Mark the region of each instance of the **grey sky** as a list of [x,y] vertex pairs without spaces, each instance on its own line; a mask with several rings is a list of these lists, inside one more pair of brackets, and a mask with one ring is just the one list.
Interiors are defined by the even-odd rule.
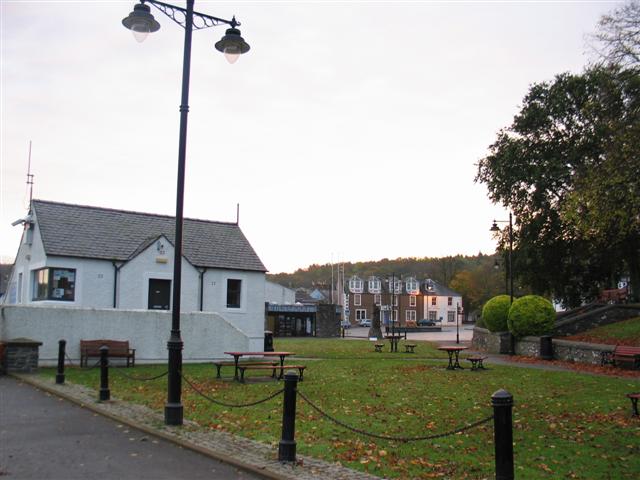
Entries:
[[[195,2],[198,11],[225,18],[236,15],[251,51],[232,66],[212,46],[224,33],[224,26],[195,32],[192,59],[185,216],[234,222],[237,202],[241,204],[240,225],[269,270],[278,272],[339,259],[350,260],[490,253],[496,248],[489,229],[493,217],[506,218],[504,209],[489,202],[484,187],[473,183],[477,160],[485,155],[498,130],[511,122],[529,85],[564,71],[579,72],[589,60],[584,35],[594,31],[599,16],[618,5],[611,2]],[[29,141],[33,140],[32,171],[35,175],[34,196],[40,199],[174,215],[183,30],[160,12],[151,8],[162,28],[140,45],[120,23],[136,2],[50,2],[1,1],[1,177],[0,255],[14,257],[21,230],[9,224],[26,213],[25,181]]]

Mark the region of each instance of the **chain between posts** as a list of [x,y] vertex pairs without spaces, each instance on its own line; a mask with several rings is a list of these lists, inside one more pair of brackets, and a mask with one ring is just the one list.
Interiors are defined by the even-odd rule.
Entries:
[[265,398],[260,400],[244,404],[233,404],[220,401],[213,398],[209,396],[201,391],[186,377],[180,371],[179,373],[180,375],[191,388],[193,390],[199,395],[211,402],[222,406],[234,408],[240,408],[254,406],[268,401],[274,398],[284,392],[284,388],[277,391]]
[[137,377],[129,375],[119,369],[114,369],[115,372],[120,375],[124,376],[126,378],[136,381],[150,381],[158,379],[163,377],[167,375],[168,374],[168,370],[158,375],[150,377]]
[[325,417],[337,424],[353,432],[374,438],[392,441],[406,442],[430,440],[436,439],[464,432],[486,423],[490,422],[494,418],[493,414],[485,418],[459,428],[442,433],[416,437],[399,437],[376,434],[349,425],[323,411],[308,398],[304,393],[297,389],[297,392],[312,408]]

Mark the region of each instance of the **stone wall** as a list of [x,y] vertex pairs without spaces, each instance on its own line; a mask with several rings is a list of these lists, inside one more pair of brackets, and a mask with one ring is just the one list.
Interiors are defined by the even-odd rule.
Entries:
[[510,352],[510,332],[491,332],[487,329],[475,326],[473,330],[472,347],[477,350],[489,353],[500,354],[505,354]]
[[13,371],[18,372],[28,373],[36,371],[38,367],[39,357],[39,348],[43,343],[24,338],[19,338],[6,341],[4,341],[4,358],[2,359],[3,369],[9,372]]
[[569,315],[559,316],[554,329],[555,336],[566,336],[579,333],[601,326],[640,316],[640,305],[636,304],[628,304],[626,305],[603,305],[602,307],[593,309],[577,315]]
[[316,321],[316,337],[340,337],[340,315],[336,314],[336,304],[317,304]]

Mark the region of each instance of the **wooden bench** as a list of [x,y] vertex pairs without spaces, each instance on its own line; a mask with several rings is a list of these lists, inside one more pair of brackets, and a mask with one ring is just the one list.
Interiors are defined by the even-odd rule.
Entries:
[[640,414],[638,408],[638,401],[640,398],[640,393],[630,393],[625,396],[631,400],[632,406],[632,416],[638,417]]
[[415,353],[414,350],[414,348],[418,345],[416,344],[404,344],[405,348],[405,353]]
[[116,340],[109,340],[103,339],[101,340],[80,340],[80,366],[88,366],[88,357],[100,357],[100,348],[104,345],[108,347],[108,356],[111,358],[126,358],[126,367],[135,366],[135,349],[129,348],[129,342],[125,340],[124,341]]
[[[263,365],[267,366],[271,365],[272,366],[276,366],[280,363],[276,361],[271,362],[267,361],[254,361],[256,362],[248,361],[239,363],[239,366],[254,366]],[[217,370],[216,378],[221,378],[221,368],[224,366],[228,366],[235,367],[235,361],[217,361],[213,363]]]
[[617,345],[613,351],[606,352],[602,352],[601,364],[613,364],[614,366],[618,366],[622,364],[631,364],[631,367],[636,369],[640,367],[640,347]]
[[375,350],[375,352],[382,353],[382,349],[384,346],[384,344],[374,344]]
[[472,364],[471,370],[486,369],[483,365],[483,360],[487,358],[486,356],[472,356],[467,358],[467,360],[471,362]]
[[281,369],[297,369],[299,373],[299,381],[303,381],[303,376],[306,366],[302,365],[285,365],[281,368],[279,364],[271,365],[250,365],[242,364],[238,366],[240,373],[240,382],[244,383],[244,376],[246,370],[272,370],[272,377],[275,377],[276,370]]

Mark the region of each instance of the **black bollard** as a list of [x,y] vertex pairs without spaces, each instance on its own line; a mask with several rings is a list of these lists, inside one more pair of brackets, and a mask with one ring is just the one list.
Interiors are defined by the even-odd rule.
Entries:
[[491,398],[494,411],[494,432],[496,480],[514,480],[514,474],[513,441],[512,416],[513,396],[507,391],[500,389],[493,394]]
[[285,384],[284,389],[282,433],[279,445],[278,460],[282,462],[296,462],[295,422],[296,408],[296,391],[298,380],[298,374],[293,371],[287,371],[284,376],[284,380]]
[[106,401],[110,400],[110,395],[108,375],[108,366],[109,368],[108,355],[109,349],[107,345],[102,345],[99,350],[100,350],[100,358],[101,378],[99,394],[99,401]]
[[64,384],[65,380],[65,372],[64,374],[65,364],[64,362],[65,358],[65,354],[66,340],[62,339],[59,342],[58,360],[57,373],[55,379],[55,384]]

